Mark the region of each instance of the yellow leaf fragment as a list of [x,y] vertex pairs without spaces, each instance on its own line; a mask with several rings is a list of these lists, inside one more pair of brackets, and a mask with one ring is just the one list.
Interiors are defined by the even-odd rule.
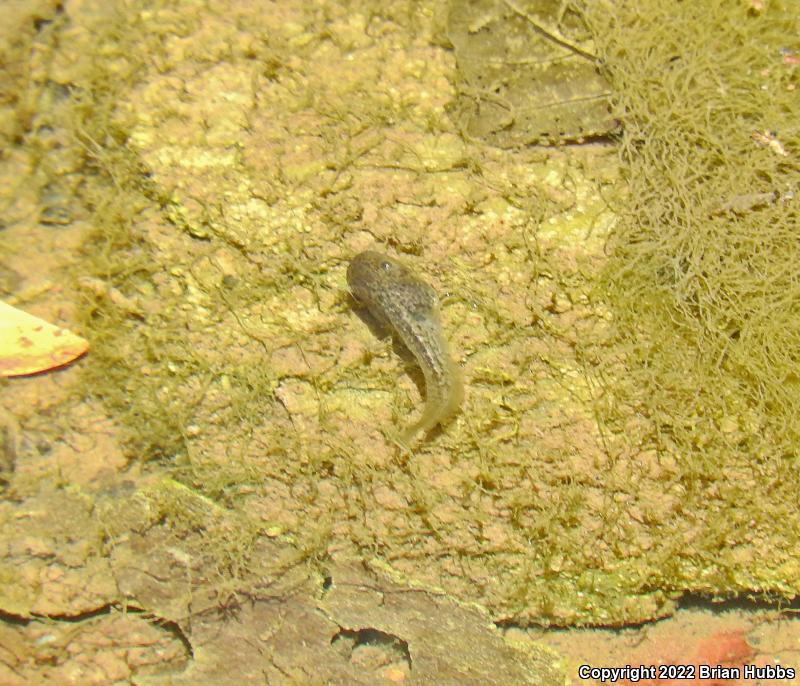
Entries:
[[69,363],[83,354],[88,348],[88,342],[70,331],[56,326],[5,303],[0,300],[0,376],[8,377],[33,374],[59,367]]

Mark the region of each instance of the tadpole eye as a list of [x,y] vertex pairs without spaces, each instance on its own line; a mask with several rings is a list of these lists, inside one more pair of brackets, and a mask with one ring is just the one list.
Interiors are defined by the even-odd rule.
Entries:
[[382,261],[380,265],[381,269],[388,272],[391,268],[391,264],[387,261]]

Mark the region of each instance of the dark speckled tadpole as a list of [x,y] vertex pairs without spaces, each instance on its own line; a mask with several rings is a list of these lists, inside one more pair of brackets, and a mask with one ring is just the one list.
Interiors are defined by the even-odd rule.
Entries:
[[443,335],[439,316],[438,299],[433,289],[419,278],[409,269],[394,259],[375,251],[365,251],[355,256],[348,267],[347,276],[349,287],[354,298],[369,311],[370,315],[384,327],[391,328],[416,359],[424,375],[426,400],[422,417],[401,434],[401,442],[408,443],[420,431],[426,432],[450,419],[457,411],[463,399],[463,383],[460,369],[450,356],[448,345]]

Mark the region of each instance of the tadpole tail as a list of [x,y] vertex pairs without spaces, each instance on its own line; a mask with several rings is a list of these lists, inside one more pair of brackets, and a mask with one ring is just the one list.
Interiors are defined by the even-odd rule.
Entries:
[[407,428],[401,433],[400,440],[406,444],[410,444],[414,437],[421,432],[427,433],[437,425],[442,425],[448,422],[457,412],[464,398],[463,376],[460,367],[454,362],[449,362],[445,381],[430,374],[425,374],[426,398],[423,413],[419,420]]

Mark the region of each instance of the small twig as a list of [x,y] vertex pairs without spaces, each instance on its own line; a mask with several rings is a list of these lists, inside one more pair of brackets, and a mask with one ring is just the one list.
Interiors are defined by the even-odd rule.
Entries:
[[599,63],[599,58],[595,55],[583,49],[573,42],[562,35],[546,28],[542,25],[533,17],[510,0],[504,0],[504,3],[515,13],[529,22],[534,30],[542,35],[574,53],[579,55],[595,63]]

